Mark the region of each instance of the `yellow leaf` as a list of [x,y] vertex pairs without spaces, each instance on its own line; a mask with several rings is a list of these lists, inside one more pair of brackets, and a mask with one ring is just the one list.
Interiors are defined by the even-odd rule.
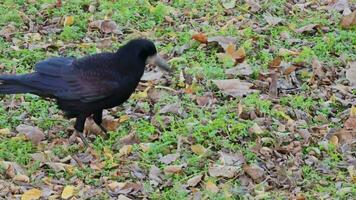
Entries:
[[119,122],[122,123],[130,119],[131,118],[127,115],[122,115],[121,117],[120,115]]
[[74,22],[74,17],[72,16],[66,16],[64,22],[64,26],[71,26]]
[[219,188],[215,185],[216,184],[211,181],[208,181],[205,185],[206,190],[210,191],[211,192],[215,193],[219,192]]
[[120,158],[121,156],[125,156],[129,155],[132,151],[132,145],[125,145],[119,150],[119,154]]
[[194,145],[193,146],[192,144],[191,149],[195,154],[201,155],[205,153],[206,151],[206,150],[202,145],[198,144]]
[[356,117],[356,107],[354,106],[352,106],[350,112],[350,117]]
[[339,140],[337,136],[333,135],[330,139],[330,141],[329,142],[334,145],[337,146],[339,142]]
[[104,155],[107,159],[107,160],[111,160],[112,161],[113,160],[113,156],[111,151],[108,147],[104,147],[103,151]]
[[70,185],[67,186],[66,185],[62,192],[61,197],[63,199],[68,199],[73,196],[74,196],[75,192],[75,187]]
[[6,136],[10,135],[10,130],[7,128],[2,128],[4,129],[0,129],[0,136]]
[[38,189],[34,188],[29,190],[28,190],[21,196],[21,200],[35,200],[39,199],[42,195],[42,191]]

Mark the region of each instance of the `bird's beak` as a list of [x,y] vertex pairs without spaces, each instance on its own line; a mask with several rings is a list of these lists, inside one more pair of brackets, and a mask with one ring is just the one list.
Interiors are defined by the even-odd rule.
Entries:
[[155,65],[164,70],[168,72],[171,72],[171,69],[167,63],[160,55],[156,54],[157,55],[154,55],[150,57],[149,56],[146,63],[149,64]]

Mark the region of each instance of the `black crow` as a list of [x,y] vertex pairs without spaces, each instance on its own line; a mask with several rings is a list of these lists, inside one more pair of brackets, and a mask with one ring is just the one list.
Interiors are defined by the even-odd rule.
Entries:
[[86,118],[92,115],[95,122],[105,133],[107,132],[102,125],[102,115],[103,109],[111,108],[119,105],[126,101],[134,91],[138,84],[144,72],[145,65],[148,63],[154,64],[167,71],[170,70],[166,62],[158,55],[154,43],[145,39],[136,39],[129,42],[114,53],[102,53],[91,55],[77,59],[69,57],[60,57],[50,58],[36,64],[34,73],[18,75],[0,75],[0,94],[32,93],[42,97],[47,97],[56,99],[59,108],[63,110],[66,116],[70,118],[76,118],[75,129],[86,146],[89,146],[82,133],[84,129]]

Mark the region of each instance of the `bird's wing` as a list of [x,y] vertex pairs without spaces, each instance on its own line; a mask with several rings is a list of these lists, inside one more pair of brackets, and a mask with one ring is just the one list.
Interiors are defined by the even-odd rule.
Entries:
[[112,94],[119,86],[117,80],[121,78],[115,71],[103,66],[105,64],[105,60],[98,59],[92,60],[89,58],[80,60],[80,61],[69,58],[52,58],[41,62],[36,65],[36,71],[48,79],[54,78],[58,84],[54,88],[53,94],[55,97],[67,100],[79,100],[83,102],[92,102],[111,96]]

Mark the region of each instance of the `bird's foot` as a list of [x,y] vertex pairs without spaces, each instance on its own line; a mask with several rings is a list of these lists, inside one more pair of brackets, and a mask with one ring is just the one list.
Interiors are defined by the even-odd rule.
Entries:
[[90,145],[89,144],[87,140],[84,136],[82,132],[78,131],[75,132],[79,135],[79,136],[83,142],[86,148]]

